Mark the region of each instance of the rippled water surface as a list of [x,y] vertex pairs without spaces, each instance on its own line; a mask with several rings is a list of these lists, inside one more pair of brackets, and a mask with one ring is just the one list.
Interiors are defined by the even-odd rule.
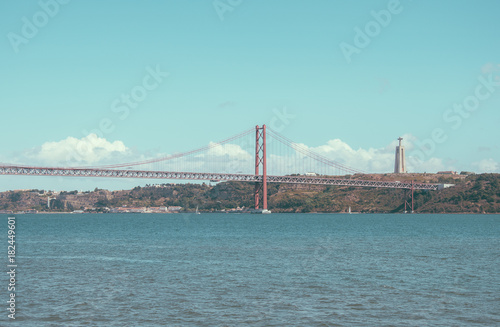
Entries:
[[[102,215],[16,215],[17,247],[17,319],[11,325],[30,326],[491,326],[500,325],[500,215],[382,215],[298,214],[248,215],[244,214],[161,215],[149,214]],[[1,229],[7,253],[7,216],[3,216]],[[5,325],[8,319],[6,304],[0,324]],[[8,282],[5,272],[0,280],[5,290]]]

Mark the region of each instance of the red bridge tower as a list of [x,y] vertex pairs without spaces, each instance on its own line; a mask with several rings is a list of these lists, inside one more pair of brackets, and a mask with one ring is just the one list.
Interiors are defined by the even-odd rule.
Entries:
[[[269,213],[267,205],[267,175],[266,152],[266,125],[261,126],[260,128],[257,124],[256,129],[256,143],[255,166],[255,176],[259,176],[260,172],[260,167],[262,164],[262,182],[257,182],[255,186],[254,197],[255,195],[255,210],[264,213]],[[260,203],[262,203],[262,208],[260,208]]]

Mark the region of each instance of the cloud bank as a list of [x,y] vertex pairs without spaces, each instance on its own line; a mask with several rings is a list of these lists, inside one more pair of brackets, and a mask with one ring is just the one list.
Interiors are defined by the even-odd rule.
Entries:
[[[354,149],[345,142],[339,139],[334,139],[329,141],[324,145],[316,147],[308,147],[303,144],[296,144],[330,159],[340,163],[345,166],[369,173],[390,173],[394,171],[395,149],[398,144],[398,140],[394,140],[385,147],[362,149],[364,148]],[[427,158],[425,161],[421,161],[411,155],[412,150],[415,148],[415,142],[416,138],[410,134],[406,134],[402,136],[405,149],[406,164],[408,172],[436,172],[441,170],[445,170],[447,166],[442,159],[434,157]]]
[[47,142],[43,144],[38,148],[30,150],[26,155],[27,158],[38,163],[47,164],[60,165],[64,166],[67,165],[80,164],[91,165],[106,162],[113,159],[120,159],[130,154],[130,149],[126,147],[122,141],[118,141],[110,142],[103,138],[98,137],[96,134],[91,134],[80,139],[73,137],[69,137],[63,140],[54,142]]
[[494,160],[490,158],[491,159],[484,159],[480,161],[476,162],[475,162],[471,165],[476,168],[477,168],[477,171],[487,173],[496,173],[500,172],[500,164]]

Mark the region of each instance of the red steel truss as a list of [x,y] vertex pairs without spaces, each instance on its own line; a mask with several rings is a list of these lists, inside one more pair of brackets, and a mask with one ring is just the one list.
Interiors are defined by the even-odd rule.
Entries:
[[332,177],[287,176],[264,176],[259,175],[216,173],[176,172],[131,170],[82,168],[61,168],[39,167],[17,166],[0,166],[0,175],[54,176],[75,177],[129,178],[158,179],[222,181],[230,181],[253,182],[261,184],[264,180],[268,183],[286,183],[303,184],[326,185],[366,187],[423,190],[437,190],[443,185],[439,184],[386,181],[375,181],[352,179],[343,179]]

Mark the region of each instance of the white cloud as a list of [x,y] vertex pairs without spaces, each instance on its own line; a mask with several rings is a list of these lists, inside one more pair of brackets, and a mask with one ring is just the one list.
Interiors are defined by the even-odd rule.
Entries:
[[91,134],[80,139],[69,137],[63,140],[54,142],[46,142],[40,147],[30,151],[25,155],[30,159],[45,164],[62,165],[87,164],[93,164],[102,163],[111,159],[123,157],[129,154],[130,150],[125,146],[123,142],[119,141],[110,142],[103,138],[98,137],[96,134]]
[[311,148],[311,150],[326,157],[336,161],[346,166],[368,172],[386,172],[391,170],[391,168],[394,164],[394,154],[386,149],[374,149],[376,148],[362,149],[362,148],[355,150],[346,143],[338,139],[327,141],[327,144],[315,148]]
[[216,156],[220,157],[227,156],[232,159],[247,160],[252,159],[252,155],[243,149],[239,145],[231,144],[225,144],[221,145],[214,142],[210,142],[209,145],[210,149],[208,151],[206,155],[209,156]]
[[500,172],[500,164],[494,160],[490,158],[491,159],[484,159],[478,162],[476,162],[472,163],[472,166],[476,168],[478,173],[489,173]]

